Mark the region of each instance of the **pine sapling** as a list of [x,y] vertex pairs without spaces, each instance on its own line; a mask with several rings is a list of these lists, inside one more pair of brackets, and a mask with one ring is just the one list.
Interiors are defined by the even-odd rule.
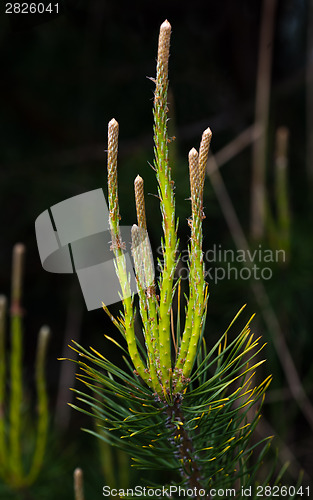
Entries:
[[[154,275],[153,257],[148,239],[143,179],[138,175],[134,182],[137,222],[131,229],[132,251],[136,275],[141,328],[145,344],[141,345],[135,330],[134,297],[131,293],[130,280],[126,270],[125,245],[121,238],[117,182],[118,124],[114,119],[110,121],[108,131],[108,162],[109,220],[116,272],[120,283],[123,312],[119,319],[114,318],[104,303],[104,308],[126,341],[127,349],[111,338],[123,351],[126,369],[120,368],[93,349],[87,350],[75,342],[72,348],[80,353],[78,379],[92,390],[91,394],[76,390],[78,400],[89,407],[91,411],[71,405],[76,409],[96,417],[100,431],[87,431],[108,443],[124,450],[132,457],[134,467],[145,469],[164,469],[173,471],[173,484],[193,489],[193,497],[198,499],[200,489],[205,490],[210,499],[210,488],[230,487],[235,484],[240,488],[252,485],[269,445],[267,438],[256,461],[251,464],[249,460],[254,448],[261,444],[251,444],[251,436],[258,422],[263,399],[271,377],[254,386],[254,372],[265,360],[254,360],[263,347],[250,331],[250,319],[237,336],[228,340],[231,328],[243,309],[239,312],[220,339],[209,349],[203,336],[208,300],[208,287],[205,277],[202,243],[202,225],[205,218],[203,198],[205,174],[212,134],[209,127],[203,133],[198,152],[194,147],[189,153],[189,167],[191,216],[188,222],[190,227],[188,294],[186,300],[184,321],[180,320],[181,284],[175,275],[179,256],[178,223],[175,216],[174,185],[168,151],[168,71],[171,25],[167,20],[160,27],[156,76],[153,111],[154,123],[154,165],[163,227],[161,271],[157,280]],[[173,304],[175,293],[178,297],[177,323],[175,336]],[[251,414],[251,409],[258,401],[260,406]]]

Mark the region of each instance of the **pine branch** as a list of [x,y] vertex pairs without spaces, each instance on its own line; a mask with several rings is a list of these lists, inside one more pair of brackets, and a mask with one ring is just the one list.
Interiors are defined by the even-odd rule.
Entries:
[[[104,305],[105,310],[127,342],[127,350],[111,337],[105,336],[124,352],[125,368],[120,368],[91,347],[88,351],[74,341],[72,349],[79,353],[77,378],[88,389],[86,393],[76,389],[75,393],[80,406],[70,406],[95,418],[98,430],[88,432],[131,455],[134,468],[172,471],[175,483],[195,491],[232,487],[235,483],[246,486],[252,485],[263,459],[269,448],[268,438],[252,444],[251,438],[258,422],[265,393],[272,377],[267,377],[258,385],[253,384],[255,372],[264,361],[257,358],[263,347],[250,331],[250,320],[238,335],[229,339],[230,330],[243,308],[239,312],[216,344],[208,350],[203,337],[208,295],[202,251],[203,195],[205,173],[212,133],[209,127],[204,131],[198,152],[193,148],[189,154],[189,169],[191,201],[189,260],[189,290],[184,327],[181,334],[180,293],[180,280],[175,281],[178,243],[173,182],[168,157],[167,113],[168,67],[171,26],[167,20],[160,27],[153,113],[154,118],[155,168],[162,218],[163,235],[162,244],[163,261],[158,282],[159,298],[156,293],[152,256],[148,239],[143,179],[137,175],[134,183],[137,223],[132,226],[132,252],[135,268],[145,348],[137,341],[134,328],[134,307],[120,233],[117,176],[118,125],[114,119],[109,124],[108,151],[108,171],[110,226],[117,275],[121,285],[124,315],[117,321]],[[174,315],[171,307],[177,290],[179,304],[175,336]],[[259,457],[254,464],[250,462],[251,455],[258,446]]]
[[126,269],[126,261],[123,249],[126,247],[122,241],[119,226],[119,212],[117,182],[117,164],[118,142],[118,124],[116,120],[112,119],[109,124],[108,129],[108,180],[109,202],[109,220],[111,232],[112,242],[111,248],[114,253],[116,270],[122,291],[124,311],[125,332],[130,354],[136,370],[149,386],[149,377],[138,350],[134,327],[133,299],[131,293],[129,279]]

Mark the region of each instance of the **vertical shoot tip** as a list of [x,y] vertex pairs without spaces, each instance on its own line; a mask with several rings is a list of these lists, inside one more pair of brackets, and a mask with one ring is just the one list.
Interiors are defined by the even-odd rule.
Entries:
[[136,207],[138,226],[143,229],[146,229],[146,218],[145,209],[144,188],[144,182],[142,178],[138,175],[137,176],[134,182],[135,197]]
[[118,122],[113,118],[108,125],[108,158],[107,162],[108,178],[108,195],[109,201],[110,221],[110,225],[114,232],[117,230],[119,222],[118,188],[117,185],[117,167],[118,145],[118,139],[119,127]]
[[13,248],[12,274],[12,302],[11,306],[12,314],[20,314],[21,312],[22,283],[24,263],[25,249],[25,245],[21,243],[17,243]]
[[203,195],[205,175],[207,162],[208,160],[208,156],[212,135],[211,129],[207,128],[203,133],[199,151],[199,170],[200,180],[199,193],[201,204],[201,208],[203,205]]
[[158,48],[158,67],[161,67],[166,76],[168,72],[168,67],[169,53],[170,45],[171,27],[170,23],[166,20],[162,24],[160,28]]
[[76,468],[74,471],[74,484],[75,500],[84,500],[83,481],[83,472],[81,468]]
[[199,193],[200,180],[199,175],[199,157],[198,153],[195,148],[192,148],[189,153],[188,157],[189,161],[190,188],[191,193],[192,211],[194,213],[196,206]]
[[40,328],[38,339],[37,354],[38,357],[45,357],[47,346],[50,336],[51,332],[49,327],[45,325]]

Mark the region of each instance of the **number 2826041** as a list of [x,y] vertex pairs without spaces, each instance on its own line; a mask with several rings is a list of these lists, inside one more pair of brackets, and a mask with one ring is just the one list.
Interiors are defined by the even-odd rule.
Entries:
[[57,3],[53,4],[53,3],[46,4],[42,3],[29,3],[23,2],[21,3],[17,2],[11,3],[7,2],[5,5],[5,14],[35,14],[50,13],[59,14],[59,4]]

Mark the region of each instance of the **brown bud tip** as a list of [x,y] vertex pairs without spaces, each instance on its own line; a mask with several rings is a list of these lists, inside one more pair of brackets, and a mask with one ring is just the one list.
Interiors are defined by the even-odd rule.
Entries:
[[44,360],[46,356],[46,354],[48,343],[50,336],[50,328],[45,325],[40,328],[40,329],[38,337],[37,346],[37,362],[40,363],[40,361]]
[[203,138],[207,138],[211,139],[212,135],[212,132],[210,128],[209,127],[203,132],[202,137]]
[[171,31],[171,25],[167,19],[161,24],[160,29],[160,30],[165,31]]
[[13,250],[14,255],[20,256],[24,254],[25,252],[25,245],[21,243],[18,243],[14,245]]
[[43,341],[41,342],[47,342],[49,339],[51,332],[51,331],[49,327],[50,326],[44,325],[40,328],[39,335]]
[[74,484],[75,496],[75,500],[84,500],[83,483],[83,473],[82,469],[78,468],[76,468],[74,472]]
[[133,224],[131,230],[131,235],[135,237],[138,231],[138,226],[135,224]]
[[199,151],[199,168],[200,182],[199,186],[200,190],[199,191],[201,201],[202,203],[203,196],[203,192],[205,176],[205,172],[208,159],[208,156],[212,134],[211,130],[209,127],[203,132]]
[[198,159],[198,153],[196,149],[194,148],[192,148],[189,152],[189,160],[194,160]]
[[77,481],[77,479],[80,480],[81,480],[82,476],[83,476],[83,472],[81,468],[76,468],[74,471],[74,477]]
[[118,122],[113,118],[109,123],[108,126],[109,130],[118,130],[119,126]]
[[197,150],[193,147],[189,152],[189,166],[190,184],[191,194],[192,206],[193,204],[193,207],[197,197],[197,193],[199,189],[199,173],[198,154]]
[[21,243],[16,243],[13,248],[12,273],[12,302],[11,309],[16,313],[20,313],[20,306],[22,290],[22,282],[24,262],[25,249],[25,245]]
[[167,75],[168,67],[169,51],[170,43],[171,27],[170,23],[166,20],[162,24],[160,28],[159,38],[158,51],[158,62],[162,67],[162,71],[164,71],[164,74]]
[[138,226],[142,228],[146,229],[146,219],[145,210],[144,189],[144,182],[142,178],[138,175],[137,176],[134,182],[135,195],[136,207]]
[[137,175],[134,182],[135,186],[143,185],[143,180],[141,176]]
[[131,232],[132,247],[133,251],[135,249],[140,245],[141,241],[142,231],[144,231],[135,224],[132,225]]
[[210,128],[208,128],[203,132],[200,146],[199,155],[200,168],[203,168],[204,165],[201,164],[206,163],[211,140],[212,136],[212,133]]

